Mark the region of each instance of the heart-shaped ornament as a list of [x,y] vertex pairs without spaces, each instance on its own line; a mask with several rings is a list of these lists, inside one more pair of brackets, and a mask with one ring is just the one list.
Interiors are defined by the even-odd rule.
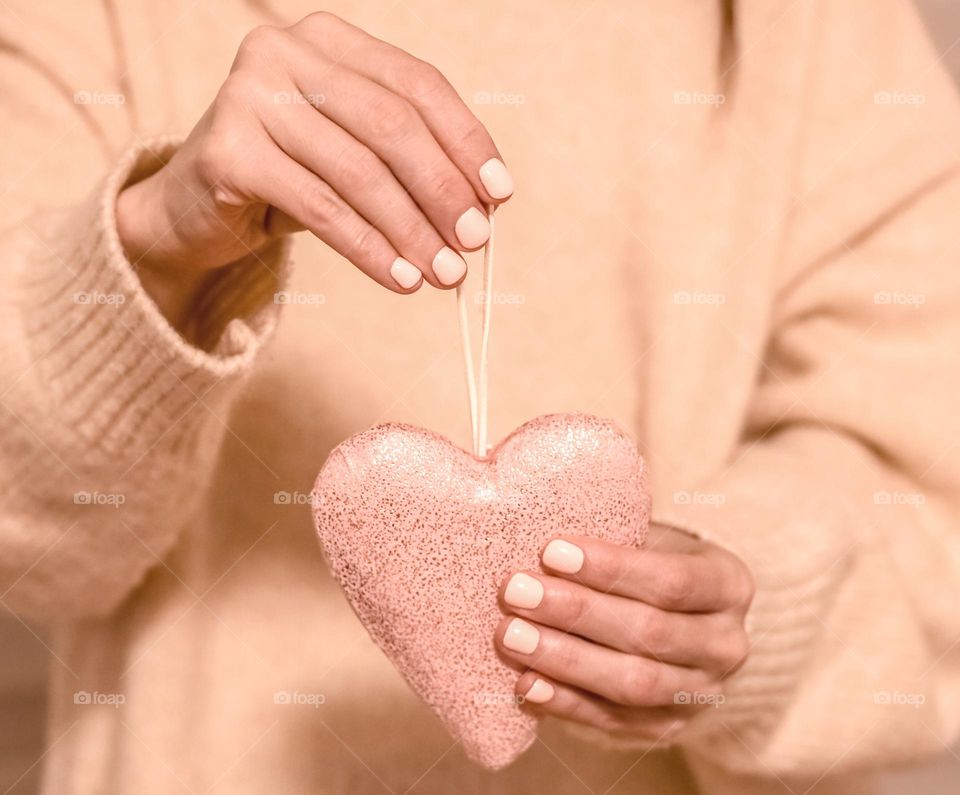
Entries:
[[513,691],[518,672],[499,657],[494,646],[494,631],[503,614],[497,602],[498,587],[508,574],[521,570],[539,571],[539,551],[556,534],[592,535],[617,543],[640,546],[646,535],[650,506],[646,467],[633,441],[610,421],[580,414],[559,414],[536,418],[516,430],[481,460],[439,435],[417,427],[397,424],[379,425],[346,440],[331,453],[316,481],[313,506],[317,531],[331,569],[367,631],[475,761],[492,769],[509,764],[533,742],[537,720],[520,709]]

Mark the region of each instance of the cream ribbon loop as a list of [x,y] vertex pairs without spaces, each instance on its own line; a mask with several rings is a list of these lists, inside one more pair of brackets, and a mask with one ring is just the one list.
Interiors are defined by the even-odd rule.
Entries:
[[456,289],[458,317],[470,411],[474,455],[480,459],[488,454],[488,363],[490,324],[493,300],[492,287],[494,256],[494,205],[488,205],[487,212],[490,229],[490,235],[484,247],[481,335],[479,358],[479,378],[475,372],[469,328],[469,316],[464,280]]

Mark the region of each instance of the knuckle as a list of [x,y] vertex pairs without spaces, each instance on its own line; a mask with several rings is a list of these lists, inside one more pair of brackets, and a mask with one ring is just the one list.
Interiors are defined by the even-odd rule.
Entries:
[[656,685],[657,676],[654,666],[636,663],[626,666],[617,682],[614,691],[616,701],[622,704],[630,706],[644,706],[650,703],[652,693]]
[[731,634],[725,644],[720,656],[720,661],[729,674],[740,668],[746,661],[750,652],[750,645],[749,640],[745,632],[740,631]]
[[444,90],[450,85],[440,70],[431,64],[423,61],[416,61],[400,73],[399,77],[401,93],[412,99],[422,99]]
[[196,166],[197,172],[203,182],[210,187],[219,185],[233,173],[248,150],[248,146],[240,135],[233,131],[222,131],[209,133],[199,147],[197,154]]
[[388,141],[398,141],[404,139],[415,129],[416,119],[416,113],[407,102],[397,99],[382,101],[370,112],[369,125],[370,131],[376,138]]
[[224,211],[235,210],[241,207],[245,204],[244,199],[228,185],[220,183],[213,188],[210,193],[210,201],[214,209],[222,212]]
[[375,260],[375,253],[377,246],[377,236],[374,227],[366,223],[363,227],[356,231],[349,245],[349,257],[351,261],[357,263],[371,261]]
[[567,630],[579,625],[584,618],[588,610],[586,594],[581,589],[569,588],[563,588],[555,592],[558,617]]
[[678,562],[663,567],[660,572],[657,587],[663,599],[670,604],[676,605],[685,603],[693,593],[694,583],[688,569]]
[[432,196],[446,198],[462,196],[463,198],[460,204],[470,204],[471,200],[463,177],[458,173],[448,169],[438,169],[427,174],[424,178],[424,189]]
[[722,597],[725,606],[747,609],[753,601],[756,586],[752,571],[741,559],[731,552],[718,547],[714,552],[718,568],[724,575],[724,587]]
[[215,106],[220,112],[224,108],[242,104],[249,98],[248,82],[250,78],[246,70],[239,70],[232,73],[221,86],[216,97]]
[[402,242],[403,250],[408,251],[415,258],[432,256],[442,245],[436,234],[428,224],[417,213],[404,213],[402,217],[397,220],[398,236]]
[[590,565],[594,568],[603,581],[612,587],[624,580],[629,575],[629,565],[621,549],[611,553],[609,550],[601,549],[590,550],[588,557]]
[[474,118],[471,123],[467,124],[456,136],[456,142],[453,146],[455,153],[462,155],[468,155],[479,151],[485,153],[492,150],[492,139],[483,124]]
[[284,32],[279,28],[269,25],[260,25],[249,31],[242,40],[238,48],[237,57],[238,62],[242,62],[252,58],[260,58],[275,52],[285,38]]
[[196,169],[205,185],[216,185],[220,180],[225,170],[226,157],[223,150],[217,144],[214,138],[210,136],[201,144],[197,153]]
[[666,623],[660,615],[651,609],[644,612],[636,621],[631,628],[629,640],[629,651],[634,654],[640,654],[655,653],[659,651],[663,651],[669,640]]
[[336,226],[344,217],[346,209],[333,190],[325,183],[319,180],[314,180],[306,183],[301,190],[298,203],[303,207],[306,216],[316,222],[322,222]]
[[336,178],[342,184],[350,185],[359,190],[364,191],[369,190],[374,187],[378,180],[378,174],[381,163],[378,157],[366,147],[353,147],[344,150],[336,157],[334,167]]
[[752,603],[756,593],[756,584],[753,576],[747,566],[738,560],[737,565],[739,572],[738,583],[735,594],[736,604],[741,607],[748,608]]
[[561,636],[551,642],[549,648],[544,650],[549,656],[553,667],[564,675],[581,668],[581,659],[575,643],[568,636]]
[[239,108],[252,109],[256,107],[261,107],[273,101],[273,95],[263,76],[255,70],[248,67],[241,67],[230,74],[219,90],[216,99],[216,107],[222,112],[228,108]]
[[328,31],[335,25],[343,21],[331,12],[320,10],[308,14],[291,27],[313,32],[324,32]]

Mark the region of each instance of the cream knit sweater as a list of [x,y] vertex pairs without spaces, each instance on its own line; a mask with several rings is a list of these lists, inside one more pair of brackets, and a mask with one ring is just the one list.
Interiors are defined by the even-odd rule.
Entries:
[[730,680],[726,703],[699,718],[680,751],[643,754],[547,723],[536,746],[512,767],[494,775],[472,767],[373,645],[326,573],[303,499],[330,448],[351,433],[386,418],[419,423],[467,444],[468,430],[452,295],[425,288],[412,298],[387,294],[306,234],[293,244],[294,275],[282,244],[225,270],[196,318],[203,350],[178,338],[143,292],[117,240],[112,207],[120,186],[158,167],[178,139],[198,118],[225,74],[239,40],[255,23],[293,21],[313,9],[306,1],[4,2],[0,23],[0,165],[4,230],[0,236],[0,591],[4,608],[47,629],[51,653],[45,793],[589,792],[766,793],[868,791],[866,769],[939,752],[960,732],[960,273],[960,116],[957,99],[905,0],[736,0],[729,16],[720,0],[628,2],[332,2],[326,8],[438,65],[488,124],[518,182],[517,195],[499,215],[501,261],[492,355],[492,438],[537,414],[577,409],[615,418],[635,433],[653,470],[655,517],[729,546],[751,566],[758,583],[750,662]]

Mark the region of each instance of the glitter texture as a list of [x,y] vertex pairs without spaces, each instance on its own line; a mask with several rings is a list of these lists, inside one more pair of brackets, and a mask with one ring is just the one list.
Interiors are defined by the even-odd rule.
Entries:
[[533,742],[537,721],[518,707],[513,691],[518,672],[496,654],[493,633],[502,616],[497,600],[498,586],[507,575],[519,570],[539,570],[539,550],[556,534],[590,535],[639,547],[645,538],[650,507],[645,465],[632,440],[610,421],[580,414],[561,414],[540,417],[518,428],[481,461],[432,431],[400,424],[379,425],[348,439],[332,452],[317,479],[313,505],[317,531],[331,569],[366,629],[414,689],[433,709],[472,760],[494,769],[510,763]]

